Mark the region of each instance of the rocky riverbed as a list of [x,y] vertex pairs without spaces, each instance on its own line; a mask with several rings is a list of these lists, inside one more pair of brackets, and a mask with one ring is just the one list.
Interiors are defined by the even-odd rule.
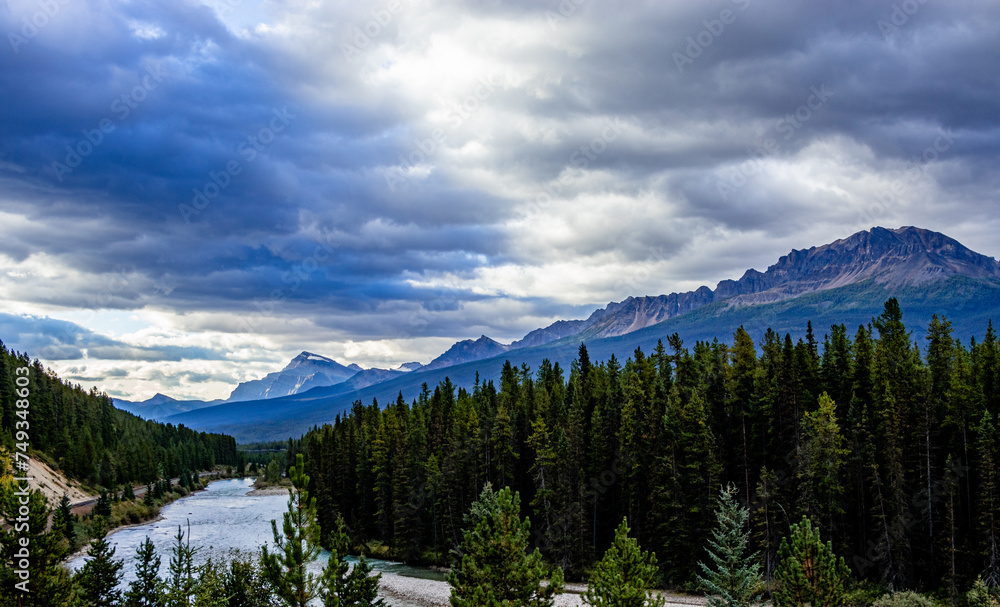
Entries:
[[[392,607],[447,607],[450,589],[446,582],[408,577],[386,572],[381,577],[381,593]],[[586,587],[579,584],[567,584],[567,592],[556,597],[555,604],[560,607],[579,606],[583,604],[581,594]],[[682,607],[701,606],[706,603],[701,597],[667,594],[667,605]]]

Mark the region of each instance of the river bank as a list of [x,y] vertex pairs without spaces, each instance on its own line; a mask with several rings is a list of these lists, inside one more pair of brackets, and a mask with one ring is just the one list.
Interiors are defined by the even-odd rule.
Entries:
[[[450,586],[446,582],[412,577],[382,571],[380,593],[392,607],[449,607]],[[587,587],[582,584],[567,584],[567,592],[557,596],[554,603],[558,607],[575,607],[583,605],[582,593]],[[666,605],[672,607],[700,607],[706,605],[706,599],[699,597],[669,593],[662,593],[666,600]]]

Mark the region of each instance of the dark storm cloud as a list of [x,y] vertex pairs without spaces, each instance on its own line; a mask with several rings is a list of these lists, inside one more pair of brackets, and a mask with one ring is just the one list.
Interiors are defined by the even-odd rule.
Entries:
[[[5,345],[10,349],[29,353],[34,357],[50,360],[111,359],[142,361],[221,360],[225,357],[220,353],[206,348],[167,345],[151,346],[136,346],[112,339],[70,322],[47,317],[0,313],[0,335],[4,335]],[[112,372],[109,377],[119,376]]]
[[[7,297],[69,307],[126,309],[159,306],[182,312],[248,312],[265,302],[279,315],[302,317],[357,338],[455,334],[491,321],[476,304],[503,297],[469,289],[478,271],[510,263],[539,264],[617,253],[624,263],[649,263],[653,249],[669,259],[714,227],[783,237],[822,216],[834,238],[848,235],[857,212],[833,194],[804,194],[793,186],[759,178],[720,197],[719,185],[773,138],[762,159],[773,163],[811,161],[817,144],[863,148],[855,169],[878,174],[915,157],[944,134],[956,141],[941,155],[955,166],[933,177],[950,188],[967,221],[992,213],[973,202],[995,196],[1000,122],[1000,6],[988,2],[850,1],[806,4],[771,0],[618,4],[603,2],[447,2],[424,9],[406,6],[353,61],[343,57],[343,44],[372,17],[365,7],[326,3],[269,21],[270,30],[235,32],[212,8],[192,2],[77,2],[67,4],[31,37],[21,30],[38,6],[27,1],[0,12],[0,32],[23,36],[0,53],[0,212],[28,220],[16,228],[0,225],[0,253],[19,263],[43,254],[76,274],[6,283]],[[499,44],[487,55],[499,65],[491,94],[468,120],[451,129],[428,117],[460,102],[442,91],[366,82],[358,70],[367,60],[392,64],[431,52],[439,31],[482,20],[526,28],[524,44]],[[66,358],[80,357],[82,348],[123,357],[211,357],[211,352],[146,351],[72,330],[11,317],[4,321],[33,347]],[[620,224],[574,221],[584,211],[558,201],[534,208],[555,187],[566,201],[589,195],[651,199]],[[567,219],[569,235],[552,235],[551,242],[514,244],[508,225],[526,212]],[[405,166],[437,127],[446,129],[446,142],[394,188],[386,183],[387,168]],[[566,305],[541,296],[511,297],[540,315],[566,314]],[[607,172],[604,181],[558,181],[572,169]],[[127,278],[109,294],[108,275]],[[73,337],[46,340],[44,329]],[[733,259],[720,257],[715,268],[728,268]],[[494,119],[488,132],[475,122]],[[936,217],[931,209],[911,220]]]

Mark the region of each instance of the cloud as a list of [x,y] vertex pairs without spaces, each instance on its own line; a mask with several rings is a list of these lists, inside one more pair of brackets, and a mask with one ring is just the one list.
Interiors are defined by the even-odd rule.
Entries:
[[[125,343],[97,333],[73,323],[53,318],[0,313],[0,332],[9,348],[28,353],[34,357],[50,360],[80,360],[89,358],[111,360],[152,361],[219,360],[224,359],[224,354],[207,348],[165,345],[161,346],[139,346]],[[121,369],[117,369],[107,372],[106,377],[120,377]]]
[[[79,0],[65,4],[36,31],[22,29],[38,5],[21,1],[0,12],[0,31],[17,33],[0,57],[0,222],[0,307],[19,318],[0,327],[43,358],[172,361],[246,357],[275,364],[308,344],[373,363],[427,358],[442,343],[483,333],[511,339],[563,316],[585,317],[593,306],[637,294],[685,290],[764,267],[791,248],[822,244],[874,225],[918,225],[947,233],[985,254],[995,255],[996,216],[989,204],[1000,190],[994,168],[1000,155],[1000,6],[990,2],[918,3],[905,13],[894,0],[804,6],[785,0],[725,0],[639,4],[434,1],[366,6],[349,3],[225,3]],[[57,325],[76,310],[148,313],[175,342],[144,346],[87,325]],[[209,383],[239,374],[219,363]],[[202,342],[228,338],[226,349]]]

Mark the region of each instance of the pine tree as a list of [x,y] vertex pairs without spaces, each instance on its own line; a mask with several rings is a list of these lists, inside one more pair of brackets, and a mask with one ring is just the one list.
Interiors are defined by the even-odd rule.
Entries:
[[178,532],[175,538],[175,542],[171,550],[172,554],[169,565],[169,575],[166,585],[166,607],[189,607],[197,586],[197,569],[194,564],[194,557],[201,548],[191,548],[190,543],[190,530],[188,534],[188,541],[185,543],[185,535],[180,526],[178,526]]
[[982,572],[987,584],[995,587],[1000,585],[1000,449],[997,442],[998,429],[991,414],[986,411],[977,429],[978,439],[976,446],[978,453],[978,463],[980,480],[976,503],[979,516],[978,534],[980,538],[985,567]]
[[[466,524],[456,562],[448,577],[451,588],[450,607],[499,607],[507,605],[516,605],[528,607],[553,607],[555,595],[563,590],[563,572],[558,567],[551,571],[544,565],[540,551],[527,552],[530,535],[530,520],[520,518],[520,496],[505,487],[496,493],[488,483],[465,517]],[[550,573],[549,585],[543,587],[542,580]]]
[[135,501],[136,497],[131,483],[126,483],[123,490],[121,499],[124,501]]
[[[9,479],[0,480],[0,519],[4,524],[0,529],[0,605],[24,607],[60,607],[71,603],[73,590],[68,573],[62,564],[67,552],[63,536],[55,529],[46,529],[51,512],[44,494],[39,490],[30,490],[26,482],[15,483]],[[23,580],[10,565],[24,557],[15,556],[25,548],[21,541],[28,541],[30,580]],[[28,512],[26,517],[22,509],[26,505]],[[27,496],[27,505],[20,502]],[[26,586],[16,586],[26,581]]]
[[759,591],[763,585],[756,554],[746,555],[751,534],[747,526],[750,510],[740,506],[735,498],[737,488],[731,485],[720,492],[716,514],[717,524],[706,549],[712,564],[698,563],[702,573],[697,579],[708,592],[708,607],[746,607],[760,604],[761,598]]
[[224,578],[224,594],[228,599],[228,607],[274,607],[274,598],[271,587],[264,578],[259,562],[259,555],[254,555],[233,550],[228,557],[228,571]]
[[828,528],[832,528],[834,517],[842,512],[840,499],[844,491],[841,479],[841,470],[848,452],[844,447],[844,442],[836,415],[836,403],[824,392],[819,398],[817,410],[805,413],[802,423],[802,443],[798,454],[797,478],[800,482],[800,504],[803,514],[825,521]]
[[323,575],[323,588],[320,593],[324,607],[387,607],[385,601],[377,596],[381,574],[371,575],[372,567],[362,555],[358,563],[352,567],[346,561],[349,543],[343,518],[338,516],[334,530],[330,533],[331,547],[331,554]]
[[106,517],[110,516],[112,512],[111,507],[111,502],[107,491],[102,489],[97,502],[94,507],[93,512],[95,516]]
[[57,508],[54,522],[57,528],[62,531],[63,536],[67,539],[70,550],[73,550],[76,542],[75,521],[76,517],[71,511],[71,504],[67,494],[64,493]]
[[772,595],[774,607],[796,607],[807,604],[813,607],[836,607],[842,604],[848,572],[844,559],[835,555],[831,545],[822,543],[818,528],[814,529],[808,517],[803,517],[802,522],[791,525],[790,536],[783,539],[779,553],[780,563],[776,576],[776,587]]
[[122,577],[123,561],[114,559],[116,549],[112,547],[106,537],[106,530],[102,519],[98,518],[93,526],[92,531],[93,538],[87,552],[89,559],[74,577],[74,581],[80,588],[80,597],[89,605],[93,607],[113,607],[120,603],[122,596],[121,591],[117,587]]
[[653,503],[654,520],[658,523],[656,548],[668,584],[678,585],[689,582],[695,569],[691,556],[691,546],[704,545],[712,522],[716,488],[721,467],[716,460],[715,441],[707,421],[704,399],[695,392],[687,403],[682,402],[679,389],[675,384],[667,398],[667,409],[662,420],[663,432],[662,459],[656,484]]
[[614,542],[595,567],[590,577],[587,591],[583,595],[584,604],[596,607],[663,607],[666,603],[663,597],[646,589],[653,586],[659,574],[655,555],[641,550],[637,541],[629,536],[629,529],[626,518],[616,530]]
[[210,558],[198,569],[198,581],[194,591],[194,607],[229,607],[229,601],[226,594],[225,579],[225,570]]
[[296,456],[296,463],[289,472],[293,486],[289,491],[288,511],[283,514],[282,532],[279,533],[276,520],[271,522],[274,542],[278,550],[271,552],[266,545],[262,547],[262,566],[265,578],[274,586],[276,595],[289,607],[307,607],[308,603],[319,596],[322,589],[322,579],[307,570],[308,564],[316,560],[320,551],[320,528],[316,521],[315,500],[308,495],[309,476],[304,473],[304,457],[301,453]]
[[147,536],[145,540],[136,550],[136,579],[131,582],[125,594],[125,607],[164,607],[165,603],[164,593],[165,584],[159,577],[159,571],[161,564],[161,558],[157,553],[151,539]]

